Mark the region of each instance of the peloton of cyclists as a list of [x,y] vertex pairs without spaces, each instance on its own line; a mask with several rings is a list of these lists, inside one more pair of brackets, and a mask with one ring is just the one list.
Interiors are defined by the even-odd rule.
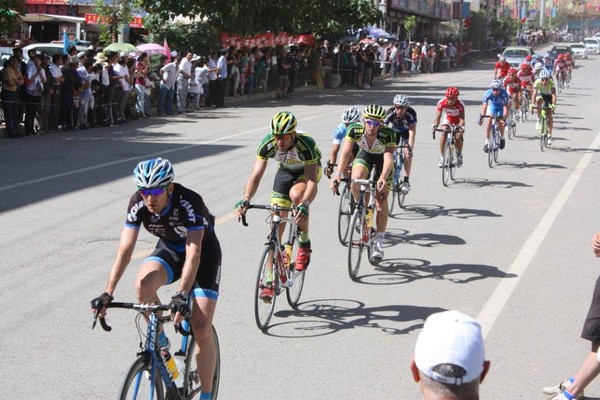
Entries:
[[[345,173],[349,164],[354,143],[358,145],[360,149],[352,163],[351,178],[356,179],[365,179],[369,177],[372,169],[376,167],[377,175],[373,178],[377,180],[376,193],[374,193],[377,212],[376,219],[376,229],[377,235],[371,256],[372,262],[379,262],[384,258],[383,245],[388,220],[387,205],[387,196],[391,182],[391,173],[393,166],[393,152],[395,148],[394,132],[391,127],[384,126],[384,120],[386,113],[385,109],[380,105],[372,104],[366,107],[363,112],[363,122],[354,123],[348,127],[348,131],[343,143],[338,167],[330,185],[332,191],[336,191],[342,177]],[[352,184],[353,198],[358,199],[360,185]]]
[[[508,114],[508,104],[510,100],[508,93],[502,88],[502,81],[497,79],[493,80],[490,88],[484,94],[482,108],[477,125],[482,125],[484,116],[501,117],[497,119],[500,132],[500,149],[504,149],[505,145],[504,132],[505,123],[504,122]],[[492,150],[489,147],[489,142],[492,120],[490,117],[486,126],[486,141],[482,151],[487,152]]]
[[541,112],[540,107],[544,106],[552,108],[552,112],[547,112],[548,122],[548,129],[549,135],[547,139],[547,144],[552,144],[553,120],[553,112],[556,107],[556,93],[555,84],[551,77],[550,72],[543,68],[533,85],[533,94],[532,98],[534,102],[532,105],[537,105],[537,110],[538,122],[536,122],[536,129],[540,130],[540,124],[539,120],[541,116]]
[[[459,89],[455,87],[448,87],[445,92],[445,97],[438,101],[436,108],[436,113],[432,127],[432,130],[437,128],[441,124],[442,129],[456,128],[454,132],[454,137],[456,142],[457,156],[457,166],[461,167],[463,163],[463,156],[462,151],[464,138],[465,114],[465,105],[459,98]],[[446,141],[446,135],[440,135],[439,147],[440,149],[440,156],[438,162],[438,167],[442,168],[443,164],[443,152]],[[443,122],[441,120],[442,114],[445,114]]]
[[[345,110],[342,115],[342,122],[337,127],[333,135],[333,142],[328,161],[323,173],[329,178],[330,178],[337,160],[337,156],[343,140],[346,135],[348,126],[353,123],[360,121],[360,112],[358,107],[354,106]],[[352,160],[358,151],[358,146],[355,146],[353,150],[353,155]]]
[[411,151],[407,148],[401,149],[404,153],[404,169],[405,173],[403,182],[401,184],[400,189],[403,194],[409,194],[411,187],[409,181],[409,176],[411,172],[412,162],[412,157],[414,148],[417,122],[417,113],[410,105],[409,99],[406,95],[398,94],[393,98],[393,106],[387,111],[384,124],[389,126],[390,123],[395,133],[396,146],[409,144]]

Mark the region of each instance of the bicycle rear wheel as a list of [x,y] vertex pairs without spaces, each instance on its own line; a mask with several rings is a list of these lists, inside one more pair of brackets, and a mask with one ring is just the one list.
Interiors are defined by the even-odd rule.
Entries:
[[142,355],[135,360],[124,380],[119,399],[122,400],[134,400],[141,399],[164,400],[164,388],[163,383],[157,369],[155,367],[154,376],[154,384],[150,378],[152,368],[150,355]]
[[368,232],[363,232],[366,228],[364,210],[356,210],[353,215],[348,234],[349,235],[348,248],[348,269],[349,275],[352,280],[356,280],[360,266],[363,251],[367,245],[367,241],[364,237],[368,237]]
[[452,161],[451,146],[449,142],[447,141],[445,146],[444,149],[443,157],[442,176],[442,182],[445,187],[446,185],[447,187],[450,176],[450,166]]
[[450,163],[449,167],[450,171],[450,179],[454,182],[455,178],[458,160],[456,152],[456,149],[454,145],[452,145],[450,151],[451,156],[450,157]]
[[[186,398],[194,397],[199,393],[201,384],[196,361],[196,342],[191,334],[188,338],[188,343],[186,351],[184,377],[184,386],[185,390],[184,394]],[[218,396],[220,377],[220,347],[217,333],[215,327],[212,325],[212,335],[216,350],[216,360],[212,383],[212,394],[211,399],[216,400]]]
[[494,138],[495,145],[493,149],[493,161],[496,163],[498,163],[498,156],[500,140],[501,140],[497,131]]
[[297,246],[294,246],[293,249],[292,260],[294,260],[290,267],[292,271],[292,281],[291,286],[286,286],[286,295],[288,303],[292,308],[296,309],[302,293],[304,283],[305,275],[305,270],[299,272],[295,270],[295,262],[297,254]]
[[488,158],[488,164],[489,168],[493,168],[493,152],[495,148],[496,144],[495,141],[494,132],[491,132],[490,138],[488,146],[488,154],[487,152]]
[[346,245],[347,241],[347,236],[352,210],[352,194],[349,184],[345,184],[340,197],[339,207],[338,214],[338,239],[342,245]]
[[[259,266],[255,287],[255,321],[259,329],[263,331],[266,330],[273,314],[277,295],[275,286],[276,284],[276,276],[275,266],[277,253],[274,244],[268,244],[265,248]],[[263,289],[268,287],[271,287],[273,292],[270,301],[261,299],[260,296]],[[270,274],[267,270],[268,265],[272,267],[272,271]]]
[[[394,154],[393,174],[392,183],[392,198],[388,200],[388,213],[392,215],[395,204],[395,198],[401,194],[400,187],[402,181],[401,174],[402,166],[402,162],[401,155],[398,153],[403,150],[396,150]],[[400,199],[398,199],[398,203],[400,207]]]

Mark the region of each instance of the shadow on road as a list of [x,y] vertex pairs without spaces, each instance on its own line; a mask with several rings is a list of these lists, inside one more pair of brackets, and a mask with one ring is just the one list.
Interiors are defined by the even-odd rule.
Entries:
[[467,208],[446,208],[440,205],[430,204],[416,204],[412,205],[408,205],[395,214],[391,214],[390,217],[403,220],[411,220],[430,219],[438,217],[453,217],[462,219],[466,219],[476,217],[500,217],[503,216],[488,210]]
[[554,164],[535,163],[519,162],[500,162],[497,167],[501,170],[503,166],[507,169],[535,169],[539,170],[558,169],[566,169],[566,167],[562,165]]

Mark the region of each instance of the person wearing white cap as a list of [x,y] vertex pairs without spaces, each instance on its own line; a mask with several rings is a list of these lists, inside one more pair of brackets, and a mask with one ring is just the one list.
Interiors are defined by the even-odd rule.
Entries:
[[413,356],[410,363],[410,367],[414,380],[419,384],[424,400],[479,400],[479,385],[484,379],[489,370],[490,362],[485,359],[485,347],[480,325],[476,320],[458,311],[453,310],[432,314],[426,319],[423,329],[418,337]]

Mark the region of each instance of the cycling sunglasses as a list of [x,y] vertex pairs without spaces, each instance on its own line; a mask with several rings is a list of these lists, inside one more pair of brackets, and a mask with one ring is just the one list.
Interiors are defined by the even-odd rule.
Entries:
[[142,196],[156,196],[160,195],[164,193],[168,190],[168,185],[167,187],[157,188],[138,188],[138,190]]
[[369,125],[375,127],[377,127],[383,124],[381,123],[383,122],[379,121],[371,120],[367,119],[366,121],[365,119],[365,123]]

